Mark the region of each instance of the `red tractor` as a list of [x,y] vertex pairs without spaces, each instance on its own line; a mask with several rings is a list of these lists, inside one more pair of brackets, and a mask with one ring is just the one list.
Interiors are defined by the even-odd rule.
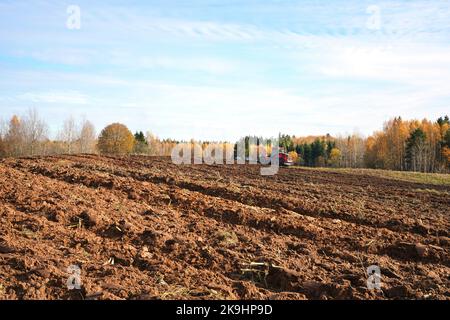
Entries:
[[282,166],[292,166],[294,163],[290,157],[289,154],[280,150],[279,155],[279,164]]

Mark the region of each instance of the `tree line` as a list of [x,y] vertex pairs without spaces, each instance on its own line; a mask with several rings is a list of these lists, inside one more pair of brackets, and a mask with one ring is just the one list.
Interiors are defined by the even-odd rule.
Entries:
[[333,137],[329,135],[316,137],[315,136],[301,137],[290,136],[284,134],[280,136],[280,147],[287,152],[288,152],[293,161],[299,165],[314,167],[343,167],[360,168],[365,167],[364,159],[365,149],[365,138],[357,133],[350,135]]
[[[328,134],[324,136],[299,137],[282,134],[279,138],[279,145],[283,151],[288,152],[293,161],[299,165],[314,167],[330,167],[373,168],[405,171],[438,172],[450,172],[450,125],[449,116],[444,116],[435,121],[423,120],[404,120],[399,117],[387,121],[381,130],[368,137],[356,133],[349,135],[332,136]],[[68,117],[62,125],[55,139],[49,139],[49,127],[36,110],[32,109],[21,116],[13,115],[9,121],[0,120],[0,157],[15,157],[44,155],[90,153],[115,154],[137,154],[155,156],[170,156],[172,149],[180,142],[170,139],[160,139],[150,132],[139,131],[134,134],[123,124],[115,123],[107,126],[97,135],[94,125],[85,118],[77,120],[73,117]],[[245,136],[246,156],[252,147],[249,142],[258,137]],[[190,140],[190,143],[197,143],[204,148],[214,142]]]
[[30,109],[28,112],[21,116],[14,115],[9,121],[1,120],[0,125],[0,157],[17,157],[41,155],[47,155],[67,153],[95,153],[96,137],[95,129],[92,123],[84,119],[77,121],[72,117],[68,118],[64,123],[56,139],[52,140],[49,137],[49,127],[43,118],[41,118],[35,109]]
[[55,137],[51,139],[49,134],[50,130],[48,125],[35,109],[30,109],[25,114],[12,116],[9,120],[0,120],[0,157],[15,157],[38,156],[65,154],[92,154],[96,153],[109,154],[140,154],[156,156],[169,156],[177,141],[169,139],[161,140],[150,132],[146,134],[138,131],[134,136],[125,125],[116,123],[108,126],[98,135],[94,126],[90,121],[84,118],[79,119],[69,116],[62,124]]
[[402,170],[428,172],[444,172],[449,170],[450,158],[450,124],[449,117],[445,116],[438,119],[434,122],[425,119],[421,121],[417,120],[403,120],[399,117],[392,119],[384,124],[383,130],[377,132],[367,139],[366,146],[365,160],[368,167],[395,170]]
[[383,129],[366,138],[359,134],[355,134],[344,136],[332,137],[328,135],[320,137],[304,137],[298,138],[294,136],[280,135],[280,146],[289,153],[292,159],[300,165],[316,167],[328,166],[332,167],[371,168],[404,171],[437,172],[450,172],[450,125],[449,116],[438,118],[435,122],[426,119],[422,120],[404,120],[400,117],[393,118],[383,125]]

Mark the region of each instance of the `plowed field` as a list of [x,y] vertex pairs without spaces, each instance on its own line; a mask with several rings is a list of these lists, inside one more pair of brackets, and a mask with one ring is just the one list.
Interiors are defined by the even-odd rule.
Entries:
[[[204,165],[178,166],[171,163],[170,159],[137,157],[119,158],[84,155],[2,160],[0,164],[0,299],[418,299],[450,299],[450,186],[429,185],[365,175],[295,168],[281,168],[277,176],[261,177],[258,166],[210,166]],[[366,267],[377,264],[381,270],[382,290],[368,290],[366,286]],[[81,290],[68,290],[66,285],[69,265],[78,265],[81,269]]]

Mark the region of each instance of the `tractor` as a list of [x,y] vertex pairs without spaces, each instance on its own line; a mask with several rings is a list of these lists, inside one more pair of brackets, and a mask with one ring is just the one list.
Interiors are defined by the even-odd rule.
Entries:
[[282,150],[280,150],[279,155],[279,162],[280,166],[290,166],[294,165],[294,163],[290,157],[288,153],[287,153]]

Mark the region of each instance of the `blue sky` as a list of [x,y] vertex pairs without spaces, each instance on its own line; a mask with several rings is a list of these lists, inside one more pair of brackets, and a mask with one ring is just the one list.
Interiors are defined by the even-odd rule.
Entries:
[[[381,127],[388,118],[399,115],[405,118],[436,118],[450,111],[450,1],[258,1],[254,0],[204,1],[34,1],[0,0],[0,118],[9,118],[12,114],[25,112],[29,108],[36,108],[50,125],[53,135],[57,132],[64,119],[70,115],[77,117],[86,116],[100,129],[109,123],[119,121],[125,123],[133,130],[151,131],[161,137],[234,140],[246,134],[272,135],[281,132],[298,135],[351,133],[355,130],[367,135]],[[81,29],[75,30],[67,29],[68,5],[77,5],[81,11]]]

